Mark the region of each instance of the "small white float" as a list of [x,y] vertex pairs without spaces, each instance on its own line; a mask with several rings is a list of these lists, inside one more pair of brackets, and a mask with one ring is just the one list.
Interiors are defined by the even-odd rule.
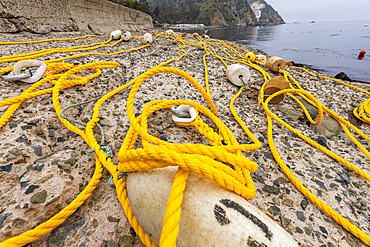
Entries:
[[121,38],[121,31],[120,30],[116,30],[110,33],[112,34],[110,35],[112,38],[112,39],[116,40]]
[[131,33],[129,31],[125,31],[127,32],[122,33],[121,38],[125,41],[129,41],[131,37]]
[[[249,68],[243,65],[239,64],[232,64],[227,68],[226,75],[230,82],[237,86],[243,86],[243,81],[246,83],[249,81],[250,77],[250,73]],[[243,80],[242,82],[241,77]]]
[[145,33],[143,39],[144,39],[144,43],[149,44],[151,44],[153,40],[152,35],[149,33]]

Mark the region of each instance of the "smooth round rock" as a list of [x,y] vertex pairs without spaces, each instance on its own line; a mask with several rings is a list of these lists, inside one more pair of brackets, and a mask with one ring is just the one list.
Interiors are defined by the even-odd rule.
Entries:
[[[191,172],[187,182],[181,209],[181,217],[179,225],[180,229],[177,244],[178,247],[198,246],[236,246],[240,247],[255,246],[278,247],[298,247],[298,245],[289,233],[284,230],[275,222],[243,198],[210,181]],[[155,244],[159,247],[159,242],[166,206],[174,176],[177,168],[173,167],[159,169],[143,172],[129,173],[127,180],[127,186],[128,196],[133,212],[139,223]]]
[[266,65],[269,69],[275,72],[280,72],[278,71],[284,69],[285,65],[285,61],[281,58],[276,56],[272,56],[267,60]]
[[149,33],[145,33],[143,39],[144,39],[144,43],[149,44],[151,44],[153,40],[152,35]]
[[127,31],[123,33],[122,34],[121,38],[125,41],[129,41],[131,37],[131,33],[128,31]]
[[120,30],[116,30],[112,32],[111,31],[111,35],[112,39],[116,40],[121,38],[121,31]]
[[240,78],[241,76],[246,84],[249,81],[250,77],[250,73],[249,68],[243,65],[239,64],[233,64],[227,68],[226,75],[230,82],[231,81],[234,85],[239,86],[243,86],[243,82]]

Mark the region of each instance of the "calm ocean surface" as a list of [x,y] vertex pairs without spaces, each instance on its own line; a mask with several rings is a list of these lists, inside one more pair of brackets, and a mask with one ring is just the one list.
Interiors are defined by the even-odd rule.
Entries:
[[[287,61],[292,61],[309,65],[311,68],[320,70],[333,77],[340,72],[345,72],[352,79],[370,83],[370,21],[342,21],[340,22],[295,23],[274,26],[256,27],[233,27],[190,30],[183,30],[191,33],[196,31],[201,34],[205,32],[213,38],[241,42],[253,48],[261,50],[271,55],[275,55],[281,57]],[[363,60],[356,60],[361,49],[367,52]],[[368,24],[367,28],[364,24]]]

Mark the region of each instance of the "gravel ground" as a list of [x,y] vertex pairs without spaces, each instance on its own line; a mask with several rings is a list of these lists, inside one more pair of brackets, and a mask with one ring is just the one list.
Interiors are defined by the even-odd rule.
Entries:
[[[49,94],[25,101],[0,131],[0,242],[41,224],[69,204],[88,183],[93,173],[95,164],[93,154],[83,154],[90,149],[82,138],[66,129],[56,116]],[[251,175],[255,181],[257,194],[251,202],[289,232],[300,246],[364,246],[361,241],[349,233],[315,205],[308,201],[293,185],[278,166],[271,153],[267,139],[267,121],[263,108],[257,104],[256,98],[264,77],[257,71],[251,68],[251,79],[246,92],[241,95],[235,104],[235,109],[251,131],[264,144],[261,149],[244,153],[246,157],[258,163],[260,169]],[[275,121],[273,128],[274,141],[281,156],[300,180],[309,190],[366,233],[370,235],[369,202],[369,182],[344,166],[309,145]],[[89,199],[59,227],[28,246],[143,246],[128,222],[117,198],[115,188],[108,184],[109,171],[104,171],[100,184]],[[129,81],[158,64],[181,55],[171,40],[161,40],[146,48],[110,58],[93,56],[76,59],[68,62],[88,63],[98,61],[114,61],[120,63],[120,67],[113,69],[103,69],[103,74],[83,85],[64,90],[60,96],[62,108],[75,103],[98,97]],[[328,147],[334,152],[369,173],[369,160],[349,139],[335,120],[325,116],[323,123],[318,128],[308,124],[299,105],[287,97],[282,103],[269,106],[273,111],[292,126],[311,138]],[[370,132],[370,125],[354,120],[351,112],[367,95],[332,81],[311,76],[298,69],[286,68],[308,92],[313,94],[319,101],[346,119],[359,125],[361,130]],[[139,113],[147,102],[157,99],[189,99],[206,105],[205,101],[192,85],[178,76],[170,74],[161,74],[149,79],[141,86],[135,101],[135,113]],[[229,109],[229,101],[240,90],[226,79],[226,67],[216,58],[208,56],[207,61],[211,95],[219,112],[219,117],[232,131],[240,143],[249,143],[249,139],[234,119]],[[118,164],[118,152],[130,124],[126,114],[126,102],[128,95],[127,91],[110,98],[101,108],[101,121],[106,137],[106,144],[112,148],[112,161]],[[167,110],[162,110],[148,118],[149,133],[174,143],[199,143],[208,144],[206,138],[190,128],[182,128],[175,124]],[[11,55],[51,48],[69,47],[104,41],[109,38],[105,36],[100,38],[90,38],[74,41],[60,41],[34,44],[0,45],[0,56]],[[187,56],[169,65],[183,70],[191,75],[205,88],[204,69],[202,58],[204,52],[192,46],[186,46]],[[53,33],[42,36],[28,33],[0,34],[0,41],[36,40],[43,38],[83,36],[83,33]],[[0,84],[0,101],[18,95],[30,85],[23,83],[6,82],[2,80]],[[94,102],[68,110],[66,116],[86,122],[91,115]],[[122,42],[113,47],[103,47],[95,51],[106,53],[142,46],[142,40],[134,39],[129,42]],[[78,53],[55,53],[37,59],[42,60],[67,56]],[[351,83],[369,91],[370,84]],[[13,66],[14,62],[2,63],[1,68]],[[370,147],[366,140],[358,138],[369,151]],[[0,114],[4,113],[7,107],[0,107]],[[96,138],[101,139],[97,130]],[[248,47],[238,44],[250,51]],[[313,113],[316,109],[308,109]],[[211,121],[204,117],[205,122]],[[268,71],[273,76],[278,75]]]

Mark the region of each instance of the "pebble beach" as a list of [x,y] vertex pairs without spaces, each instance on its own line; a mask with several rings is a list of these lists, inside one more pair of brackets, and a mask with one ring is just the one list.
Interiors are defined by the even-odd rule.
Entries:
[[[7,123],[0,130],[0,241],[16,236],[44,222],[68,205],[86,186],[94,173],[95,161],[94,154],[86,154],[90,149],[80,136],[68,130],[59,120],[54,110],[51,95],[45,95],[24,101]],[[254,151],[242,152],[246,157],[258,164],[258,171],[252,174],[258,195],[250,202],[292,235],[300,246],[318,246],[323,247],[344,246],[359,247],[365,245],[301,194],[286,176],[274,159],[267,140],[267,119],[264,110],[256,101],[264,79],[259,71],[250,68],[251,78],[246,84],[246,89],[234,104],[235,110],[250,130],[262,143],[262,148]],[[274,142],[283,160],[303,184],[314,194],[364,232],[370,236],[369,200],[370,182],[305,142],[275,121],[273,127]],[[97,188],[81,207],[62,224],[48,234],[29,244],[28,246],[94,246],[103,247],[144,246],[131,227],[118,200],[115,188],[109,184],[110,174],[106,169]],[[86,84],[72,87],[60,92],[60,101],[62,108],[99,97],[128,82],[155,66],[168,60],[180,57],[182,53],[175,49],[182,44],[169,39],[159,39],[149,47],[111,57],[91,56],[64,61],[83,64],[100,61],[118,62],[120,67],[112,69],[102,69],[102,74]],[[369,160],[346,135],[337,121],[325,115],[322,124],[315,126],[310,124],[299,105],[287,96],[280,104],[270,105],[270,110],[294,128],[363,170],[370,174]],[[310,75],[299,69],[285,68],[307,92],[311,93],[323,104],[370,136],[370,125],[357,120],[352,113],[353,109],[368,97],[366,94],[335,82]],[[135,115],[140,113],[146,103],[160,99],[183,99],[195,101],[207,107],[206,102],[200,93],[184,78],[171,74],[159,74],[145,81],[135,98]],[[240,89],[226,79],[226,68],[220,60],[212,56],[207,56],[206,61],[209,75],[210,93],[219,113],[218,117],[230,128],[239,143],[251,143],[249,139],[232,115],[229,108],[230,101]],[[113,163],[118,164],[118,152],[130,125],[126,111],[126,105],[129,89],[110,98],[100,109],[100,123],[105,133],[105,145],[111,147]],[[192,143],[209,144],[208,140],[192,128],[181,127],[172,121],[170,110],[160,110],[148,118],[148,130],[150,134],[172,143]],[[70,41],[59,41],[31,44],[0,45],[1,57],[51,48],[64,48],[106,41],[109,35]],[[184,49],[188,54],[181,59],[166,65],[186,71],[206,89],[203,59],[204,51],[188,45]],[[0,41],[20,41],[83,36],[87,33],[63,32],[40,35],[22,32],[17,34],[0,34]],[[19,95],[31,85],[26,83],[0,81],[0,101]],[[66,110],[65,116],[85,123],[89,121],[95,101]],[[134,38],[111,47],[101,47],[94,52],[109,53],[142,46],[143,40]],[[42,60],[59,58],[81,53],[71,52],[52,54],[34,59]],[[370,91],[370,84],[349,82],[357,87]],[[355,136],[364,147],[370,150],[369,142],[355,134]],[[309,104],[307,108],[312,117],[317,117],[317,109]],[[215,125],[206,117],[202,116],[203,121],[215,129]],[[15,62],[1,63],[1,68],[13,66]],[[256,51],[242,44],[231,42],[249,51]],[[102,138],[97,128],[94,135],[99,142]],[[262,66],[272,77],[279,75]],[[152,30],[131,33],[140,36]],[[9,106],[0,107],[0,114],[4,113]],[[44,84],[41,89],[50,88],[52,84]],[[84,70],[81,75],[86,76],[92,73]],[[308,69],[321,76],[326,74]],[[139,141],[134,148],[142,147]],[[195,38],[186,38],[195,43]]]

